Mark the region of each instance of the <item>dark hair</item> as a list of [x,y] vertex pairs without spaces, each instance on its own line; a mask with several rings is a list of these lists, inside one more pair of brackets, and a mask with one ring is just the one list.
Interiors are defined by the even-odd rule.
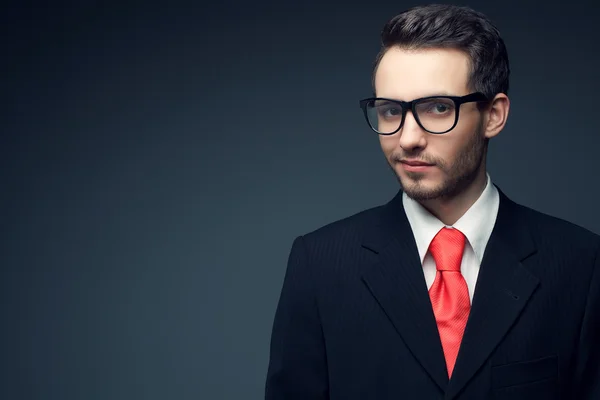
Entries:
[[508,93],[510,71],[507,50],[498,30],[488,18],[483,14],[465,6],[432,4],[411,8],[395,16],[385,24],[381,34],[381,48],[374,63],[372,77],[372,87],[375,92],[375,75],[379,64],[384,54],[392,47],[398,47],[410,50],[433,48],[453,48],[465,52],[470,58],[470,75],[468,79],[468,85],[472,90],[484,93],[490,100],[498,93]]

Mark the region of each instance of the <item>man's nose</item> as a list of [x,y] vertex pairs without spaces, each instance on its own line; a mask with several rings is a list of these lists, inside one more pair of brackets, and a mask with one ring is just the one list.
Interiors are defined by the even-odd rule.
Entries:
[[427,132],[423,130],[417,122],[413,114],[410,110],[406,113],[402,128],[400,129],[399,146],[408,151],[416,148],[425,147],[426,143],[426,138]]

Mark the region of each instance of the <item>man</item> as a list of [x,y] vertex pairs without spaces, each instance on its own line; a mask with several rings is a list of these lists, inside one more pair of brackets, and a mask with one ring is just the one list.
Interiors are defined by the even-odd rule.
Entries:
[[402,188],[389,203],[334,222],[294,240],[273,325],[266,389],[266,400],[367,399],[600,399],[600,237],[575,225],[516,204],[492,183],[485,166],[488,141],[504,129],[509,110],[509,62],[500,34],[485,16],[469,8],[445,5],[415,7],[391,19],[382,30],[382,48],[376,60],[373,76],[374,97],[359,102],[370,128],[378,134],[382,149]]

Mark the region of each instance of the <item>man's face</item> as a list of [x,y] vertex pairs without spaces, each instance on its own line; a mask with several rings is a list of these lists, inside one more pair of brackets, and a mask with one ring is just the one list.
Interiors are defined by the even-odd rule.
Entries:
[[[483,127],[483,118],[477,107],[477,103],[466,103],[461,105],[457,125],[450,131],[443,134],[432,134],[420,128],[411,112],[407,112],[403,127],[393,135],[379,135],[381,147],[390,166],[397,176],[406,194],[417,201],[454,197],[467,189],[482,170],[486,144]],[[417,98],[435,95],[448,95],[461,96],[471,93],[467,85],[469,69],[469,60],[467,55],[455,49],[429,49],[414,51],[392,48],[383,57],[376,72],[375,87],[377,97],[409,101]],[[415,166],[415,161],[429,164],[426,166]]]

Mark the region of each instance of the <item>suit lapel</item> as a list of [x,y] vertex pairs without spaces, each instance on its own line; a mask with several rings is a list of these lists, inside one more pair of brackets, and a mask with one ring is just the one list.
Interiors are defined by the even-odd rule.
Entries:
[[375,264],[368,265],[363,274],[363,280],[384,311],[395,328],[412,353],[443,391],[449,382],[442,348],[416,244],[402,204],[401,191],[394,198],[394,199],[382,208],[381,220],[372,230],[368,232],[363,243],[364,248],[376,254]]
[[460,392],[485,362],[515,322],[538,285],[540,281],[520,263],[535,252],[535,247],[532,239],[516,204],[510,200],[500,191],[500,205],[495,226],[486,248],[479,272],[471,310],[452,377],[447,388],[446,399],[452,399]]

